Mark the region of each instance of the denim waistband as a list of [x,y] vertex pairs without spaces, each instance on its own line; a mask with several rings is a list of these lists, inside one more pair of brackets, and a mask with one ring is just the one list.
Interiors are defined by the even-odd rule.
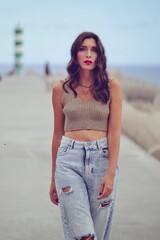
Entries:
[[102,138],[94,141],[79,141],[63,136],[62,135],[61,144],[65,144],[70,145],[71,148],[74,148],[74,146],[81,147],[85,147],[96,146],[98,150],[99,149],[103,146],[106,145],[107,145],[107,137]]

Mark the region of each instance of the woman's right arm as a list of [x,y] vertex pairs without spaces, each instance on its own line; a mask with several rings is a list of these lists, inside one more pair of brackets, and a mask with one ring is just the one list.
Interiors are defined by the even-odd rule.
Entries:
[[58,198],[55,185],[55,174],[56,160],[58,148],[60,144],[61,139],[64,134],[64,116],[62,107],[62,103],[63,91],[62,82],[58,82],[53,86],[52,95],[52,101],[54,116],[54,128],[52,142],[52,172],[51,177],[50,196],[51,200],[54,204],[58,205]]

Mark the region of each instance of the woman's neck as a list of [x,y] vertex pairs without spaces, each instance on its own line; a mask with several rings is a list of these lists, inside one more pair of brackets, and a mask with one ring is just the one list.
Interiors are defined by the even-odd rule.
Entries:
[[79,80],[82,85],[87,86],[92,84],[93,80],[93,76],[91,72],[85,71],[87,72],[80,72],[80,79]]

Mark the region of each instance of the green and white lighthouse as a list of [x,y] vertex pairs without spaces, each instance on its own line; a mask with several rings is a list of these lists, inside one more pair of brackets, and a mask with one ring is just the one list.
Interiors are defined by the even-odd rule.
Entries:
[[15,58],[14,70],[16,74],[20,74],[22,71],[22,65],[23,49],[22,51],[23,43],[23,38],[22,40],[23,34],[23,29],[19,26],[21,25],[17,25],[14,32],[15,36],[15,43],[14,41],[15,50],[14,54]]

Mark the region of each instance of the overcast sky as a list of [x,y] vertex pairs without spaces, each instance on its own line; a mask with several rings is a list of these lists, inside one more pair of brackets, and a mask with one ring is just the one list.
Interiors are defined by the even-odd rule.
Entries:
[[23,40],[24,39],[23,53],[24,52],[23,62],[32,64],[41,63],[48,61],[53,64],[58,63],[66,64],[69,61],[71,45],[77,35],[83,31],[93,31],[99,35],[104,45],[108,59],[109,64],[148,65],[160,65],[160,5],[159,0],[97,0],[81,0],[79,1],[73,0],[0,0],[0,64],[5,63],[12,63],[14,60],[13,56],[14,52],[14,28],[19,22],[24,30]]

